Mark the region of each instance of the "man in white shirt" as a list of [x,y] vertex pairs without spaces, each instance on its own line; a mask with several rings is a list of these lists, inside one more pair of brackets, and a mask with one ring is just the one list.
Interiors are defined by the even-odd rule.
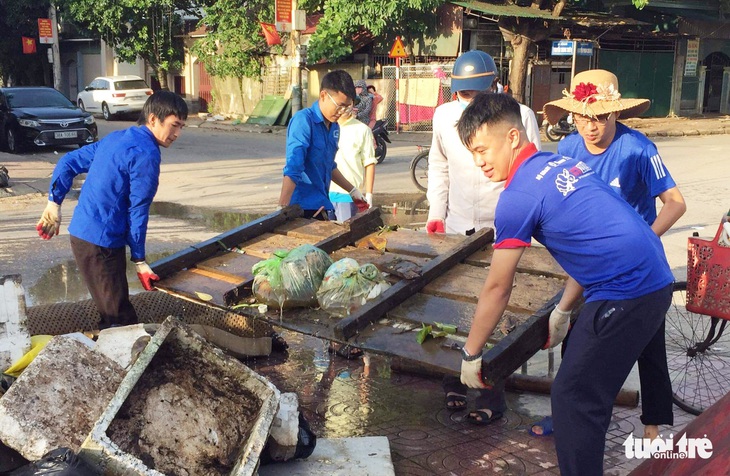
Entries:
[[[428,183],[427,196],[429,203],[427,229],[428,233],[452,233],[470,235],[481,228],[494,227],[495,208],[500,194],[504,187],[504,182],[492,182],[482,174],[474,171],[473,154],[461,143],[456,126],[464,110],[475,96],[482,91],[491,91],[497,94],[498,74],[494,59],[484,51],[473,50],[464,53],[455,62],[451,78],[451,91],[457,95],[456,99],[437,108],[433,118],[433,136],[428,163]],[[483,425],[488,424],[500,418],[506,409],[504,394],[504,382],[491,389],[480,390],[476,402],[476,409],[468,414],[466,418],[471,423]],[[446,399],[446,408],[453,411],[466,409],[466,388],[457,377],[446,376],[443,382]],[[535,115],[529,107],[520,104],[520,109],[528,140],[541,150],[540,131]]]

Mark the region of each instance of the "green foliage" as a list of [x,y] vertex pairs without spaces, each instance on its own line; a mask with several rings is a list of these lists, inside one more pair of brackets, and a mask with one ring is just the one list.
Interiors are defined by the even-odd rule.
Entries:
[[362,31],[368,31],[375,37],[383,36],[392,41],[396,35],[401,36],[407,46],[414,39],[422,38],[426,34],[434,34],[436,26],[435,15],[436,8],[445,3],[445,0],[385,0],[366,2],[355,2],[351,0],[310,0],[306,5],[323,10],[324,14],[319,23],[316,31],[310,40],[307,53],[308,62],[315,62],[321,59],[326,59],[333,62],[352,53],[352,37]]
[[[192,50],[204,63],[208,72],[217,76],[246,77],[257,78],[261,77],[261,67],[270,50],[264,39],[259,21],[272,23],[274,18],[274,2],[270,0],[249,0],[245,2],[238,0],[218,0],[205,9],[206,16],[199,23],[207,27],[208,34],[196,42]],[[281,47],[275,47],[275,51],[281,51]],[[283,36],[282,41],[287,40]]]
[[182,19],[179,12],[184,11],[194,15],[196,11],[192,2],[188,0],[56,0],[64,12],[79,24],[97,34],[115,49],[115,53],[121,61],[134,62],[138,56],[147,61],[158,73],[158,77],[164,86],[166,72],[181,68],[184,52],[181,36],[182,30]]
[[[47,62],[46,55],[47,46],[38,43],[38,35],[37,18],[47,18],[50,5],[49,0],[0,0],[0,77],[5,85],[11,77],[14,85],[45,85],[45,77],[50,71],[50,66]],[[37,54],[23,55],[21,36],[36,38]]]

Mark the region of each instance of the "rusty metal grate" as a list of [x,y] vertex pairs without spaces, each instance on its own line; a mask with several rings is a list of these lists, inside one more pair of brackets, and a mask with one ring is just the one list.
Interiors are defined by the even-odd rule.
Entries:
[[[215,327],[240,337],[264,337],[270,335],[273,329],[268,323],[255,318],[221,310],[181,299],[162,292],[143,292],[130,297],[141,323],[162,323],[167,316],[174,315],[186,324],[197,324]],[[27,326],[31,335],[57,335],[75,332],[92,331],[98,329],[99,315],[95,305],[92,300],[70,303],[58,303],[31,307],[27,309]]]

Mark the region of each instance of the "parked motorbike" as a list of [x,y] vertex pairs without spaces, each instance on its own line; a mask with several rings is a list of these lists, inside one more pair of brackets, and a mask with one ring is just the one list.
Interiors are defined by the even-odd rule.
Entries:
[[426,192],[428,183],[428,161],[430,146],[417,145],[418,153],[412,160],[410,166],[410,171],[412,180],[416,187],[421,191]]
[[376,120],[372,131],[375,141],[375,154],[378,164],[383,162],[387,153],[387,144],[391,142],[387,129],[387,120]]
[[550,125],[545,119],[544,124],[545,128],[544,131],[547,138],[551,141],[555,142],[560,140],[577,129],[572,119],[572,115],[567,114],[559,119],[555,125]]

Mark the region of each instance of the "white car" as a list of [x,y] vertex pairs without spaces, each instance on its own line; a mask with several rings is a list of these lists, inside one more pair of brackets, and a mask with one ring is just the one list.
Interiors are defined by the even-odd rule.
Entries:
[[110,120],[117,114],[140,112],[147,99],[153,92],[142,78],[132,75],[97,77],[82,91],[77,94],[77,105],[81,110],[94,113],[100,112],[106,120]]

